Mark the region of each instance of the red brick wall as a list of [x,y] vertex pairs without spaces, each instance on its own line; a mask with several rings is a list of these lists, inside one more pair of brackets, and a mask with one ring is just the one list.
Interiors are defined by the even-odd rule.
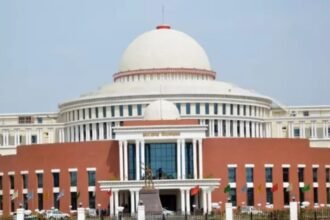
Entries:
[[[306,164],[305,173],[305,183],[310,184],[312,188],[305,195],[305,200],[310,201],[313,205],[312,172],[312,164],[319,164],[318,182],[319,184],[319,204],[326,204],[325,177],[325,165],[330,163],[330,149],[321,149],[309,148],[309,140],[299,139],[259,139],[255,138],[245,139],[235,138],[237,139],[221,138],[210,138],[203,140],[203,168],[204,176],[211,176],[222,179],[220,189],[216,189],[212,195],[212,202],[220,201],[225,202],[227,197],[223,190],[228,183],[228,177],[227,164],[237,164],[236,174],[237,194],[237,204],[241,205],[242,201],[246,203],[246,193],[241,190],[246,182],[245,164],[254,164],[254,196],[255,206],[260,202],[264,208],[266,202],[265,183],[265,164],[274,164],[273,171],[273,183],[278,183],[279,187],[278,191],[274,193],[274,206],[277,208],[283,208],[282,164],[290,164],[291,166],[289,170],[290,182],[293,186],[292,194],[299,200],[298,175],[298,164]],[[262,191],[258,193],[256,189],[259,184],[262,184]]]
[[[9,180],[8,171],[15,171],[15,191],[19,190],[19,196],[15,201],[17,207],[19,203],[23,201],[22,191],[23,187],[21,171],[25,170],[29,171],[28,178],[28,191],[33,191],[34,195],[33,199],[29,201],[29,209],[33,210],[37,208],[37,178],[35,170],[44,170],[43,185],[44,192],[52,195],[47,199],[44,198],[44,209],[48,209],[53,206],[53,198],[52,194],[53,180],[51,169],[60,169],[60,190],[63,190],[65,195],[61,198],[60,203],[61,210],[65,211],[69,211],[70,199],[70,183],[69,168],[77,168],[77,188],[80,193],[79,202],[82,202],[84,207],[88,206],[88,176],[86,168],[91,167],[96,168],[96,181],[103,180],[108,180],[115,177],[119,177],[118,141],[99,141],[97,142],[74,143],[52,144],[47,144],[27,146],[22,146],[18,148],[16,156],[0,156],[0,172],[3,172],[3,208],[4,214],[8,214],[10,210]],[[96,188],[96,204],[100,203],[103,208],[107,208],[108,202],[108,198],[105,192],[100,192],[99,188],[97,183]]]

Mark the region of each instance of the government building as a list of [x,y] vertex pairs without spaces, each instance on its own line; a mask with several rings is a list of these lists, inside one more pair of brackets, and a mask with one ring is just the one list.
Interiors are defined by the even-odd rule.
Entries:
[[142,34],[132,41],[122,55],[118,72],[113,74],[113,83],[82,95],[78,98],[60,103],[57,111],[42,113],[12,113],[0,115],[0,214],[8,215],[16,210],[20,204],[31,210],[44,210],[55,207],[66,212],[77,209],[78,204],[91,209],[105,209],[112,215],[117,215],[122,206],[127,213],[136,214],[139,200],[139,191],[144,185],[146,169],[151,169],[154,186],[159,192],[163,208],[181,213],[191,214],[197,210],[207,213],[223,208],[225,202],[230,201],[234,207],[251,206],[267,209],[286,209],[292,199],[313,207],[330,206],[330,106],[284,106],[267,96],[218,80],[205,51],[195,40],[185,33],[173,29],[168,25],[159,25],[155,29]]

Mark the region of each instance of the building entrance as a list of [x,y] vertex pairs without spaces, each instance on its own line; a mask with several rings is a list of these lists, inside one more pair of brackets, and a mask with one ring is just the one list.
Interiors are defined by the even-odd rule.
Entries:
[[177,203],[176,195],[160,195],[160,199],[162,204],[162,207],[168,210],[175,211],[177,211],[177,206],[176,201]]

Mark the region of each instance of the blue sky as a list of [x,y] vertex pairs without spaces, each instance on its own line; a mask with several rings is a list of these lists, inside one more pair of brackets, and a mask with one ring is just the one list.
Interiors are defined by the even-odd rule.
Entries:
[[131,41],[140,34],[153,28],[162,22],[161,7],[165,5],[165,23],[169,23],[172,27],[188,34],[197,40],[205,49],[219,80],[230,82],[247,89],[251,89],[275,99],[286,105],[330,105],[330,0],[275,0],[271,1],[261,0],[222,1],[218,0],[201,1],[189,0],[134,0],[128,1],[120,0],[0,0],[0,113],[57,111],[58,103],[78,97],[80,94],[95,90],[100,86],[112,82],[112,74],[116,72],[122,53]]

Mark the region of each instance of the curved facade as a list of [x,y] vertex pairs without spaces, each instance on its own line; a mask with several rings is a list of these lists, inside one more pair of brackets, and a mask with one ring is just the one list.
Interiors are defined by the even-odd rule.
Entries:
[[[268,208],[286,208],[292,196],[299,197],[299,202],[309,200],[314,207],[330,205],[330,106],[285,107],[268,97],[216,79],[216,73],[212,68],[204,49],[191,37],[166,25],[160,25],[156,29],[143,34],[134,40],[125,51],[119,66],[119,72],[113,74],[113,83],[82,95],[76,99],[60,103],[58,112],[50,113],[0,114],[0,192],[0,209],[5,215],[16,210],[18,200],[23,201],[26,208],[48,209],[52,206],[66,210],[76,208],[78,201],[90,208],[106,208],[111,215],[118,215],[118,206],[124,206],[126,211],[134,215],[139,198],[139,190],[144,186],[145,166],[150,166],[156,188],[160,190],[163,205],[175,211],[190,214],[195,207],[209,214],[217,201],[226,202],[228,195],[236,208],[241,205],[254,206],[261,203]],[[191,189],[201,187],[196,196],[191,194]],[[113,192],[110,198],[101,193],[109,190]],[[305,186],[309,186],[312,190],[302,192]],[[227,193],[222,192],[227,185],[230,189]],[[28,199],[29,192],[34,195],[34,199]],[[63,193],[63,198],[56,198]],[[11,199],[17,193],[18,197]]]

